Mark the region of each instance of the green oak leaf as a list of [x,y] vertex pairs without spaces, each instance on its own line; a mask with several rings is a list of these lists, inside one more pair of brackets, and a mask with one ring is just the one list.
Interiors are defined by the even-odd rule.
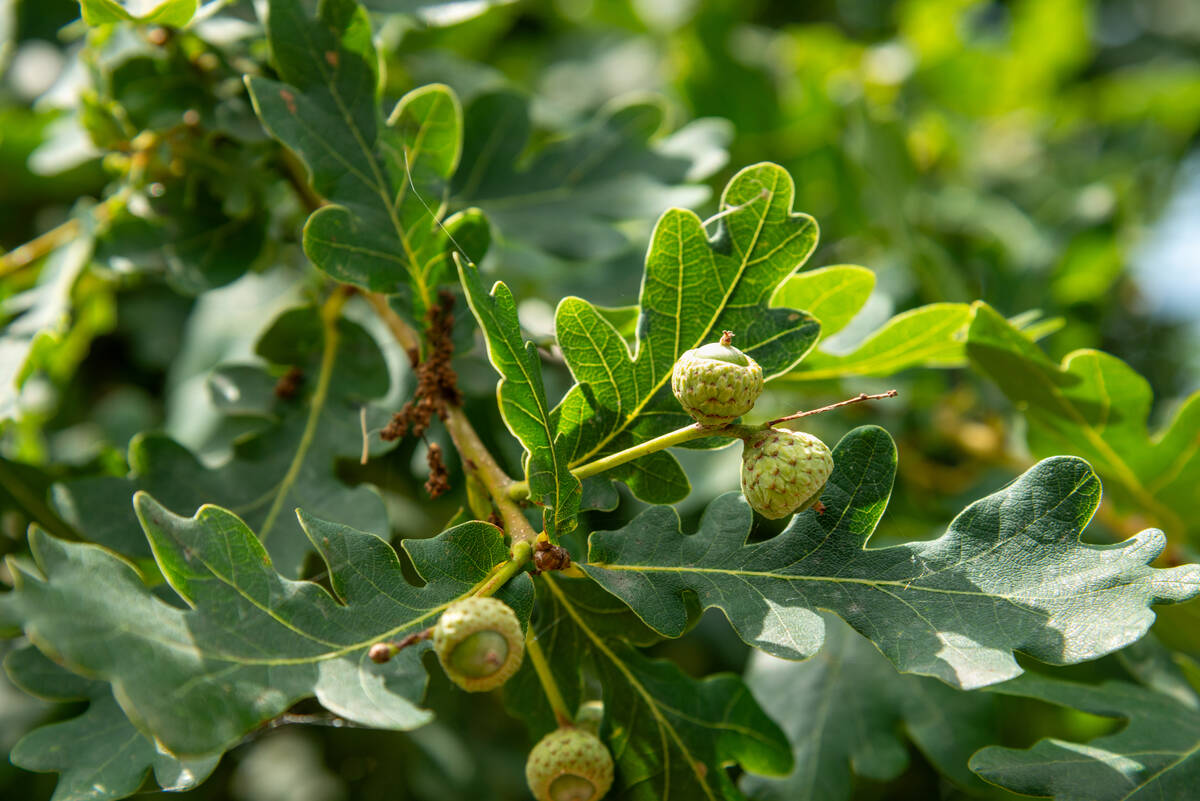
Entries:
[[666,636],[680,636],[687,624],[685,596],[694,592],[704,607],[720,607],[743,640],[778,657],[803,660],[819,651],[825,635],[818,609],[832,610],[873,642],[902,672],[933,676],[957,687],[974,688],[1003,681],[1022,672],[1011,652],[1018,650],[1051,664],[1068,664],[1101,656],[1138,640],[1155,620],[1149,604],[1186,600],[1200,593],[1200,565],[1159,570],[1148,567],[1167,543],[1162,531],[1150,529],[1116,546],[1082,544],[1080,536],[1100,502],[1100,481],[1083,460],[1063,456],[1040,462],[1004,489],[972,504],[952,521],[945,535],[935,540],[875,548],[865,547],[889,500],[896,469],[896,445],[884,429],[866,425],[847,434],[834,450],[834,471],[822,495],[823,513],[812,510],[796,515],[782,533],[761,543],[746,544],[754,515],[740,494],[722,495],[708,507],[696,535],[684,535],[674,508],[653,506],[621,530],[591,534],[585,572],[632,607],[647,624]]
[[14,765],[30,771],[57,772],[60,777],[53,796],[56,801],[99,801],[124,798],[136,793],[151,769],[161,789],[176,791],[191,789],[204,780],[216,766],[218,757],[181,760],[159,751],[153,741],[133,726],[117,703],[108,684],[79,676],[54,663],[32,646],[25,646],[9,653],[3,665],[14,683],[29,694],[49,700],[63,702],[88,700],[87,710],[74,718],[42,726],[27,734],[13,748],[9,756]]
[[991,689],[994,693],[1036,699],[1102,716],[1122,718],[1126,722],[1119,732],[1081,743],[1045,738],[1026,750],[991,746],[974,754],[969,767],[987,781],[1018,793],[1052,798],[1056,801],[1143,801],[1193,798],[1200,783],[1200,699],[1193,695],[1187,704],[1177,698],[1116,680],[1096,685],[1085,685],[1030,674]]
[[1057,365],[1043,351],[986,304],[979,303],[968,334],[967,351],[973,364],[983,371],[1022,411],[1028,423],[1027,438],[1031,451],[1039,456],[1055,453],[1072,453],[1090,461],[1124,508],[1150,517],[1170,531],[1188,535],[1194,543],[1200,543],[1200,525],[1195,514],[1196,488],[1200,483],[1200,391],[1191,394],[1161,431],[1151,435],[1147,425],[1153,399],[1149,382],[1117,357],[1094,349],[1071,352]]
[[[131,565],[99,546],[64,542],[35,529],[29,539],[38,570],[12,562],[16,589],[0,600],[21,621],[32,642],[71,669],[107,681],[128,718],[175,756],[214,755],[232,747],[249,731],[280,714],[299,699],[312,696],[337,715],[376,728],[409,729],[428,723],[432,713],[419,707],[427,678],[421,658],[429,642],[403,649],[386,665],[368,659],[369,646],[429,627],[447,605],[471,592],[509,552],[498,529],[476,521],[451,528],[428,540],[406,540],[403,546],[426,584],[418,589],[405,580],[399,559],[386,540],[300,513],[301,524],[327,565],[333,595],[316,583],[291,581],[277,573],[259,541],[240,519],[220,507],[204,506],[191,518],[178,517],[141,492],[134,501],[160,571],[187,608],[168,604],[153,595]],[[497,594],[525,620],[533,601],[529,578],[520,575]]]
[[[709,238],[699,217],[691,211],[672,209],[658,220],[646,259],[636,343],[632,349],[600,310],[581,298],[567,297],[556,311],[556,336],[576,383],[556,409],[557,432],[569,446],[573,467],[692,423],[673,396],[668,382],[674,363],[684,351],[718,339],[723,329],[735,332],[737,346],[757,360],[769,378],[791,369],[816,341],[819,325],[809,314],[789,309],[767,309],[767,301],[778,285],[804,263],[817,243],[817,225],[810,216],[792,212],[793,182],[786,171],[774,164],[761,164],[741,170],[728,184],[719,207],[726,213],[714,238]],[[665,503],[680,500],[688,491],[688,482],[675,458],[661,451],[610,471],[609,477],[625,482],[643,500]]]
[[[605,739],[616,763],[616,778],[607,800],[743,799],[725,769],[735,763],[754,773],[781,775],[791,770],[791,753],[784,735],[760,707],[740,677],[725,673],[698,680],[689,677],[670,661],[650,659],[621,637],[626,630],[639,642],[654,635],[636,622],[626,607],[586,581],[562,580],[545,573],[538,589],[538,613],[531,627],[570,709],[576,709],[580,700],[601,700],[605,718],[599,734]],[[548,712],[524,704],[541,692],[529,667],[523,667],[505,696],[510,709],[526,718],[538,737],[554,724]]]
[[489,359],[501,377],[497,387],[500,411],[509,430],[520,440],[526,451],[525,472],[532,500],[546,507],[543,518],[546,534],[556,536],[568,532],[574,528],[581,495],[581,483],[568,469],[569,454],[555,434],[550,405],[546,398],[537,346],[523,339],[513,295],[504,283],[497,282],[488,294],[474,265],[459,264],[459,273],[469,305],[484,334]]
[[144,13],[135,14],[127,9],[128,4],[112,0],[79,0],[83,19],[90,27],[118,22],[132,22],[177,27],[184,27],[190,22],[198,8],[198,0],[163,0]]
[[[836,379],[848,376],[870,376],[885,377],[913,367],[947,368],[962,367],[966,362],[966,331],[974,313],[970,304],[949,302],[928,304],[894,315],[847,352],[834,352],[822,347],[828,338],[843,330],[864,307],[875,286],[875,274],[866,268],[850,265],[837,265],[809,271],[793,276],[780,286],[771,303],[776,306],[804,309],[821,323],[817,347],[781,380],[786,383]],[[1030,339],[1037,339],[1061,327],[1061,319],[1040,319],[1040,314],[1034,310],[1012,320]]]
[[817,656],[802,662],[785,661],[757,651],[752,657],[746,675],[747,684],[788,735],[795,755],[796,768],[787,778],[746,777],[741,786],[751,797],[763,801],[843,801],[852,797],[855,775],[875,781],[889,781],[901,775],[910,763],[905,739],[910,740],[943,774],[963,786],[979,784],[967,767],[972,752],[994,741],[995,698],[986,694],[961,692],[933,679],[899,674],[874,646],[831,613],[822,616],[827,630],[825,645]]
[[[365,530],[388,532],[387,512],[377,490],[366,485],[348,486],[336,476],[337,460],[355,458],[361,453],[360,408],[388,392],[387,368],[376,342],[359,326],[344,319],[323,321],[317,309],[306,307],[284,312],[260,339],[256,349],[268,362],[298,367],[304,375],[295,398],[280,398],[273,392],[276,379],[257,366],[226,367],[213,376],[214,393],[233,419],[253,420],[258,430],[236,440],[230,459],[212,468],[166,434],[139,434],[130,444],[128,477],[87,477],[57,486],[54,500],[58,512],[88,539],[132,556],[150,555],[129,501],[136,490],[146,490],[171,509],[188,514],[207,502],[230,508],[255,528],[280,572],[297,577],[311,546],[292,513],[297,506]],[[369,425],[381,425],[387,416],[383,410],[370,407]],[[380,453],[391,446],[372,437],[371,453]]]
[[[561,258],[594,263],[623,253],[629,246],[627,236],[613,226],[614,221],[654,218],[672,206],[689,207],[701,204],[710,197],[708,188],[696,183],[724,163],[724,146],[729,138],[728,124],[709,120],[695,121],[666,139],[657,137],[665,126],[665,103],[640,101],[602,111],[577,130],[556,139],[522,159],[534,138],[529,99],[506,89],[474,97],[466,109],[462,164],[452,183],[454,204],[479,206],[496,229],[502,246],[511,248],[517,243]],[[707,135],[707,147],[694,146]]]
[[469,256],[481,260],[486,224],[476,211],[463,211],[441,223],[449,181],[458,164],[462,141],[462,111],[451,89],[440,84],[421,87],[404,96],[384,124],[378,105],[379,82],[378,65],[368,14],[353,0],[321,0],[317,19],[308,18],[301,3],[271,0],[266,24],[273,61],[280,81],[248,76],[247,82],[257,114],[269,132],[298,155],[307,167],[312,188],[330,203],[311,214],[304,228],[304,250],[313,263],[334,278],[375,291],[405,295],[410,318],[419,323],[436,300],[436,288],[449,274],[450,233],[473,246]]

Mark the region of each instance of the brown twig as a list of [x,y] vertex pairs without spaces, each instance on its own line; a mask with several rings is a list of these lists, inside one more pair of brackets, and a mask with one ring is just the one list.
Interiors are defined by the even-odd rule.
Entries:
[[899,394],[897,390],[893,389],[884,393],[874,394],[862,393],[855,397],[815,409],[797,413],[766,422],[763,427],[773,427],[778,424],[826,412],[845,406],[871,400],[877,400],[895,397]]
[[376,643],[369,648],[368,655],[371,660],[380,664],[388,662],[401,650],[417,643],[431,638],[434,630],[432,626],[420,631],[412,633],[397,641],[384,641]]

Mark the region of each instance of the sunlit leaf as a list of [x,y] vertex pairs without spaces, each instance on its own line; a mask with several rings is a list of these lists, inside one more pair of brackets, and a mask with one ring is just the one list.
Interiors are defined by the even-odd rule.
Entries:
[[[327,565],[334,596],[315,583],[291,581],[277,573],[259,541],[237,516],[209,505],[190,518],[176,517],[144,493],[136,496],[137,509],[160,570],[186,607],[169,605],[151,594],[131,565],[98,546],[65,542],[35,530],[30,539],[38,570],[16,566],[16,590],[0,600],[21,621],[32,640],[71,669],[108,681],[125,714],[175,755],[214,755],[236,744],[244,734],[281,713],[298,700],[312,695],[336,715],[377,728],[410,729],[430,721],[431,713],[419,706],[427,678],[420,656],[430,647],[427,641],[402,650],[389,663],[377,664],[366,656],[371,644],[429,627],[448,604],[472,591],[509,553],[497,528],[475,521],[448,530],[429,540],[407,540],[404,547],[426,584],[418,589],[405,580],[397,554],[379,537],[301,514],[302,525]],[[499,593],[525,619],[533,599],[528,577],[517,577]]]
[[1013,655],[1015,649],[1056,665],[1096,658],[1139,639],[1155,619],[1149,604],[1185,600],[1200,593],[1200,566],[1192,565],[1161,570],[1148,567],[1167,543],[1161,531],[1150,529],[1117,546],[1084,545],[1079,537],[1099,504],[1100,482],[1084,461],[1066,456],[1044,460],[1007,487],[963,510],[939,539],[878,548],[865,547],[887,504],[896,470],[896,446],[885,430],[867,426],[848,433],[834,451],[835,469],[821,497],[825,510],[797,514],[782,533],[761,543],[747,544],[753,513],[739,494],[722,495],[708,507],[697,534],[683,535],[675,509],[653,506],[620,531],[593,533],[584,570],[634,609],[650,627],[668,636],[679,636],[688,622],[684,594],[695,593],[704,607],[720,607],[743,640],[776,656],[801,660],[819,651],[825,636],[819,608],[833,611],[870,639],[903,672],[934,676],[958,687],[971,688],[1000,682],[1022,672]]
[[1200,392],[1192,393],[1160,431],[1152,435],[1147,426],[1153,399],[1149,382],[1118,358],[1097,350],[1074,351],[1056,365],[1042,350],[988,306],[978,303],[966,346],[971,359],[1025,414],[1030,449],[1038,456],[1062,453],[1075,454],[1089,460],[1114,494],[1128,510],[1152,517],[1173,536],[1200,537],[1200,525],[1195,516],[1196,489],[1200,484]]

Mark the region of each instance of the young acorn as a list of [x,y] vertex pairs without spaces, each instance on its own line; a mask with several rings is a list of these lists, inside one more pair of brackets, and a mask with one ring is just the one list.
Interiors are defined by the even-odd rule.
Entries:
[[510,607],[492,597],[469,597],[457,601],[448,606],[437,622],[432,637],[434,649],[448,677],[461,688],[469,692],[489,691],[505,683],[520,668],[524,653],[524,637],[518,620]]
[[781,429],[767,428],[746,438],[743,443],[741,479],[742,492],[750,506],[766,518],[777,519],[806,509],[817,501],[832,472],[833,460],[830,449],[818,438],[808,433]]
[[597,735],[583,728],[565,727],[549,733],[533,747],[526,764],[526,776],[529,788],[537,801],[599,801],[611,787],[614,769],[613,760],[607,748]]
[[727,424],[749,411],[753,407],[763,388],[763,371],[758,363],[732,345],[733,333],[725,330],[720,341],[686,351],[675,363],[672,374],[672,391],[686,412],[701,424],[707,426],[718,426]]

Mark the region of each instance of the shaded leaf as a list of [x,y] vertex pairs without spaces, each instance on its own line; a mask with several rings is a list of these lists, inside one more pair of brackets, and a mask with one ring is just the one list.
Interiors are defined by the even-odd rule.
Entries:
[[[600,735],[607,741],[617,767],[615,783],[607,798],[664,801],[672,799],[739,799],[743,797],[730,780],[725,767],[737,763],[748,771],[778,775],[791,769],[791,756],[784,735],[760,707],[740,678],[726,673],[698,680],[688,677],[672,662],[647,658],[621,638],[623,620],[630,618],[628,610],[613,599],[597,603],[598,593],[583,582],[562,580],[547,575],[539,590],[539,610],[534,629],[570,708],[592,697],[598,687],[606,714]],[[526,691],[508,699],[510,706],[541,691],[526,674]],[[536,734],[544,731],[549,717],[530,720]],[[636,637],[645,629],[636,625],[630,630]],[[581,661],[589,668],[586,677],[580,670]]]
[[[300,514],[302,525],[326,563],[335,597],[315,583],[291,581],[279,575],[251,530],[229,511],[206,505],[192,519],[175,516],[145,494],[137,495],[136,506],[161,572],[188,608],[174,607],[153,596],[130,565],[98,546],[63,542],[36,530],[29,537],[39,572],[15,564],[16,589],[1,601],[20,619],[31,639],[70,668],[107,681],[128,717],[175,755],[212,755],[235,745],[246,732],[280,714],[299,699],[314,696],[336,715],[377,728],[408,729],[427,723],[432,715],[418,706],[427,680],[420,656],[430,647],[427,641],[405,649],[385,665],[372,662],[366,655],[371,644],[429,627],[448,604],[472,591],[508,553],[497,528],[481,522],[466,523],[427,540],[405,541],[405,549],[427,584],[417,589],[404,578],[397,554],[377,536]],[[521,575],[504,587],[499,595],[525,619],[533,602],[529,579]]]
[[1027,440],[1034,454],[1071,453],[1089,459],[1125,508],[1153,517],[1172,534],[1189,535],[1195,543],[1200,541],[1200,525],[1195,516],[1196,487],[1200,485],[1200,391],[1193,393],[1160,431],[1151,436],[1147,426],[1153,398],[1149,382],[1118,358],[1097,350],[1075,350],[1056,365],[1043,351],[986,304],[978,303],[966,346],[971,359],[1023,412],[1028,424]]
[[[266,30],[280,82],[254,77],[246,79],[258,115],[270,133],[294,151],[308,167],[312,188],[331,203],[312,213],[304,229],[304,249],[313,263],[336,279],[381,292],[406,294],[411,318],[419,323],[436,300],[436,287],[449,276],[448,236],[438,222],[443,211],[448,181],[457,167],[461,146],[461,110],[454,94],[445,86],[429,84],[402,97],[385,125],[378,106],[378,59],[367,14],[354,0],[323,0],[316,20],[306,17],[302,3],[271,0]],[[485,227],[479,214],[468,211],[446,221],[448,230]],[[472,241],[481,241],[477,231],[463,234]],[[483,253],[468,254],[478,262]]]
[[852,797],[855,775],[878,782],[894,780],[908,768],[907,738],[944,774],[963,786],[979,782],[966,767],[971,754],[994,740],[995,698],[985,694],[958,691],[929,678],[901,675],[870,643],[833,615],[823,614],[827,631],[825,644],[819,654],[804,662],[784,661],[758,651],[753,655],[745,677],[748,685],[792,741],[796,768],[787,778],[746,777],[742,786],[751,797],[765,801],[841,801]]
[[990,782],[1022,794],[1050,797],[1058,801],[1142,801],[1191,798],[1200,784],[1200,717],[1195,706],[1182,705],[1176,698],[1122,682],[1110,681],[1093,687],[1030,674],[992,689],[995,693],[1037,699],[1102,716],[1123,718],[1127,724],[1115,734],[1100,737],[1085,744],[1046,738],[1025,750],[992,746],[977,752],[970,762],[971,769]]
[[[385,532],[390,528],[383,502],[374,487],[345,485],[336,474],[337,460],[358,457],[362,446],[359,409],[388,391],[387,367],[376,343],[362,328],[346,320],[323,321],[316,308],[293,309],[280,316],[257,343],[259,353],[274,364],[296,366],[303,374],[296,397],[283,399],[274,395],[275,379],[258,367],[225,368],[213,378],[220,405],[234,416],[244,409],[266,424],[256,434],[238,439],[229,460],[212,469],[165,434],[140,434],[130,445],[131,474],[125,478],[100,477],[80,479],[59,486],[55,500],[59,513],[89,539],[129,555],[150,555],[129,501],[136,490],[145,490],[174,511],[190,513],[206,502],[225,506],[254,526],[281,573],[296,577],[311,546],[292,513],[297,506],[361,529]],[[381,453],[390,445],[371,438],[372,453]],[[387,415],[374,409],[369,424],[380,425]]]
[[885,430],[865,425],[847,434],[835,449],[833,473],[821,498],[826,510],[798,513],[782,533],[761,543],[746,544],[754,515],[740,494],[724,494],[709,506],[695,535],[683,535],[675,509],[654,506],[621,530],[592,534],[585,571],[635,610],[651,627],[667,636],[679,636],[687,623],[685,596],[694,592],[704,607],[720,607],[743,640],[776,656],[801,660],[819,651],[825,627],[817,609],[833,611],[874,642],[901,671],[933,676],[956,686],[972,688],[1003,681],[1022,672],[1011,653],[1016,649],[1052,664],[1068,664],[1101,656],[1141,638],[1155,618],[1149,604],[1185,600],[1200,593],[1200,565],[1159,570],[1148,567],[1166,545],[1162,531],[1150,529],[1116,546],[1087,545],[1078,539],[1099,504],[1100,482],[1084,461],[1066,456],[1040,462],[1007,487],[971,505],[952,521],[946,534],[935,540],[878,548],[865,547],[889,500],[896,467],[896,446]]
[[[817,242],[817,226],[810,216],[791,212],[794,188],[790,176],[777,165],[762,164],[741,170],[727,186],[720,207],[727,212],[715,237],[710,240],[699,217],[690,211],[671,209],[658,220],[647,257],[640,301],[637,342],[632,352],[618,331],[594,305],[572,296],[560,302],[556,315],[556,336],[576,382],[556,410],[559,434],[569,443],[573,466],[598,458],[691,423],[671,393],[669,379],[674,363],[684,351],[719,338],[721,330],[735,331],[738,347],[757,360],[768,377],[788,371],[815,343],[819,325],[801,311],[765,308],[777,285],[805,261]],[[610,478],[624,481],[639,498],[654,502],[671,503],[685,496],[689,485],[676,460],[662,451],[611,471]]]
[[574,528],[581,495],[581,483],[568,469],[569,454],[555,436],[550,406],[546,398],[537,346],[523,339],[514,298],[505,283],[497,282],[488,294],[475,266],[459,264],[459,273],[470,307],[484,334],[489,359],[501,376],[497,389],[501,414],[510,431],[520,440],[526,451],[525,470],[532,500],[548,508],[542,518],[547,535],[567,533]]
[[[695,184],[724,163],[724,146],[730,138],[727,123],[713,131],[714,120],[699,120],[663,140],[658,136],[664,126],[665,108],[662,102],[638,102],[602,112],[579,129],[554,140],[523,160],[533,134],[529,99],[510,91],[499,91],[476,96],[466,110],[462,166],[454,178],[453,198],[456,205],[478,205],[501,234],[498,238],[519,243],[567,259],[594,262],[610,258],[630,246],[626,236],[612,225],[613,221],[654,218],[672,206],[691,207],[703,203],[710,195],[706,186]],[[720,154],[702,163],[700,157],[711,150],[692,147],[691,135],[704,129]]]
[[158,751],[154,743],[131,724],[115,700],[108,684],[84,678],[57,665],[30,645],[9,653],[3,664],[13,682],[30,694],[52,701],[89,700],[89,707],[77,717],[43,726],[27,734],[12,749],[10,759],[16,766],[32,771],[60,773],[53,801],[96,801],[125,798],[136,793],[151,769],[160,788],[175,791],[187,790],[201,783],[216,766],[219,757],[180,760]]

